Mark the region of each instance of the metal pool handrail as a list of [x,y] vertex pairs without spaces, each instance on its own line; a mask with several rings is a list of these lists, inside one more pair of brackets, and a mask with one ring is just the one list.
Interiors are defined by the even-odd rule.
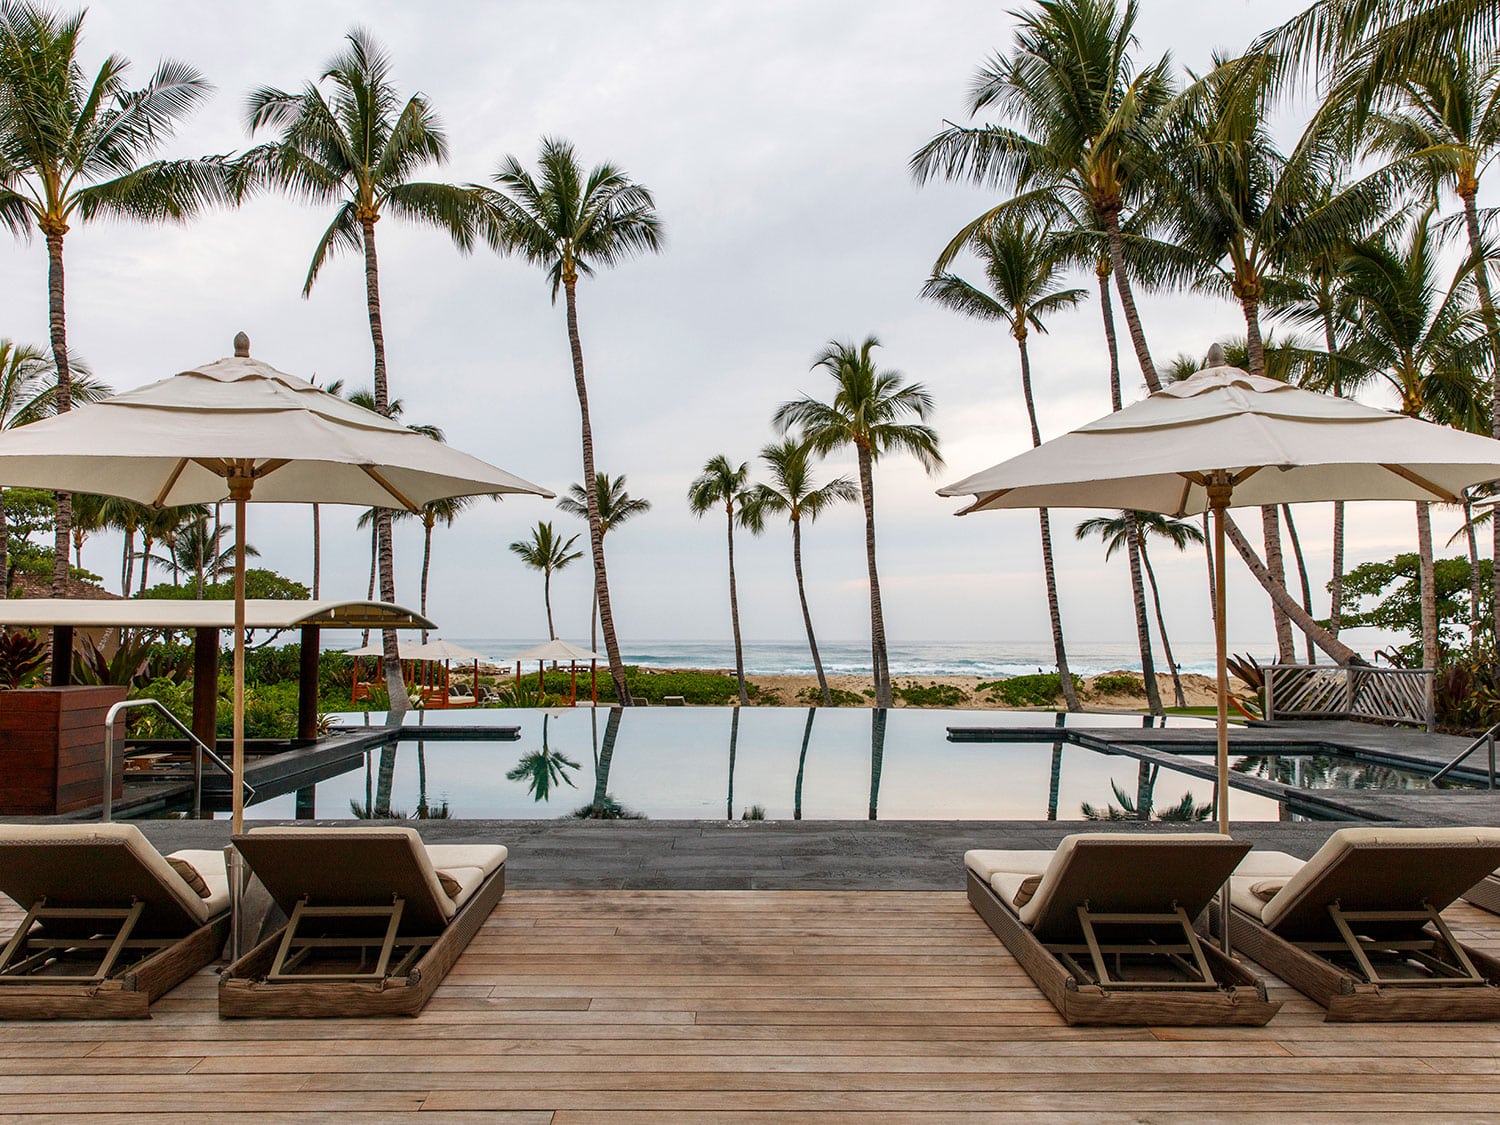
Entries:
[[[119,713],[127,709],[145,706],[153,707],[197,748],[193,761],[193,813],[195,818],[201,814],[203,760],[205,756],[220,769],[233,778],[233,769],[163,705],[152,697],[119,702],[110,708],[105,719],[104,748],[104,785],[101,820],[106,823],[111,820],[112,806],[114,724]],[[246,782],[242,782],[247,801],[254,796],[254,789]]]
[[1488,745],[1488,788],[1492,790],[1496,789],[1496,734],[1500,729],[1500,723],[1496,723],[1480,735],[1449,763],[1432,775],[1431,781],[1435,783],[1440,780],[1464,761],[1483,744]]

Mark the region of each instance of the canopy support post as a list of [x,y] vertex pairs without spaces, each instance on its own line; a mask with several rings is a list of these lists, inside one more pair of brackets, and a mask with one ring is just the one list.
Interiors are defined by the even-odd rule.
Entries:
[[[205,745],[217,748],[217,722],[220,630],[214,627],[196,627],[194,631],[193,654],[193,693],[192,732]],[[192,747],[195,758],[194,777],[201,778],[201,749]]]
[[301,628],[298,693],[297,739],[305,741],[315,741],[318,734],[319,671],[319,662],[321,643],[321,629],[315,625],[308,625]]
[[69,686],[72,681],[72,663],[74,627],[65,625],[54,625],[51,630],[50,686],[55,687]]
[[[1219,832],[1227,836],[1230,830],[1229,808],[1227,631],[1226,627],[1225,556],[1226,547],[1225,514],[1232,494],[1233,484],[1228,472],[1219,469],[1209,479],[1207,491],[1213,519],[1215,592],[1214,619],[1216,654],[1216,798]],[[1221,889],[1219,908],[1221,949],[1227,956],[1230,952],[1229,919],[1229,885],[1227,881]]]

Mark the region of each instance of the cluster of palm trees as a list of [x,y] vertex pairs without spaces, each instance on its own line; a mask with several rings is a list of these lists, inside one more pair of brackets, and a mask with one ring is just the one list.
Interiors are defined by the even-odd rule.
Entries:
[[[664,232],[650,192],[613,164],[585,167],[565,139],[544,138],[536,174],[511,155],[502,158],[489,184],[450,184],[421,178],[424,171],[447,160],[448,144],[434,109],[424,96],[401,97],[394,80],[391,59],[369,32],[355,28],[318,77],[291,91],[265,86],[248,94],[245,123],[255,145],[237,156],[162,159],[157,154],[211,91],[205,76],[186,63],[164,59],[141,87],[130,85],[128,60],[113,54],[90,74],[78,57],[84,12],[62,14],[27,0],[0,3],[0,220],[19,238],[42,233],[48,254],[48,296],[55,411],[68,411],[79,387],[67,351],[64,258],[65,237],[75,224],[106,218],[183,223],[212,206],[234,206],[260,190],[279,191],[310,204],[333,207],[332,219],[315,246],[303,289],[306,297],[332,256],[350,251],[362,256],[373,361],[372,408],[389,416],[393,411],[380,292],[376,229],[384,215],[438,229],[463,253],[482,241],[502,255],[515,255],[545,271],[554,300],[562,292],[580,414],[584,493],[599,617],[618,696],[627,695],[611,611],[577,304],[578,281],[638,253],[660,251]],[[372,518],[380,598],[395,600],[390,511],[378,510]],[[57,496],[54,594],[63,595],[73,518],[71,497]],[[384,631],[386,677],[394,712],[406,709],[394,630]],[[453,513],[433,510],[423,516],[425,531],[450,518]]]
[[[785,515],[792,529],[794,574],[810,650],[824,704],[832,704],[807,602],[801,555],[801,526],[839,502],[862,500],[870,606],[872,669],[876,708],[889,708],[893,701],[877,562],[873,465],[886,455],[907,453],[931,474],[942,464],[937,435],[927,423],[934,400],[921,383],[908,382],[899,371],[879,368],[873,353],[880,341],[872,335],[860,343],[830,341],[811,365],[833,379],[833,393],[826,401],[809,395],[781,404],[773,414],[772,425],[784,439],[763,448],[760,455],[771,479],[751,486],[748,462],[737,466],[725,455],[712,456],[687,491],[690,508],[699,517],[721,506],[726,516],[731,616],[740,704],[747,703],[734,559],[734,529],[738,525],[758,534],[764,530],[767,515]],[[843,476],[815,488],[810,471],[812,458],[847,450],[855,455],[858,483]]]
[[[961,314],[1006,325],[1016,341],[1032,440],[1039,444],[1027,336],[1088,296],[1065,282],[1073,270],[1094,272],[1109,363],[1109,390],[1116,410],[1123,399],[1114,312],[1117,299],[1142,380],[1149,391],[1183,372],[1154,361],[1135,295],[1142,290],[1189,289],[1231,299],[1243,314],[1245,368],[1344,396],[1384,383],[1395,392],[1401,411],[1443,424],[1500,435],[1500,338],[1488,274],[1493,250],[1484,230],[1492,217],[1475,202],[1482,173],[1500,149],[1500,6],[1492,0],[1317,0],[1295,19],[1258,37],[1240,56],[1216,55],[1208,72],[1176,74],[1168,56],[1142,60],[1135,34],[1136,0],[1037,0],[1019,13],[1013,43],[984,62],[970,87],[968,123],[948,123],[910,159],[914,179],[965,181],[999,193],[1000,200],[960,230],[940,252],[922,294]],[[1320,625],[1308,595],[1289,594],[1281,539],[1290,511],[1263,509],[1264,561],[1236,526],[1229,538],[1272,598],[1280,660],[1294,661],[1293,626],[1341,664],[1358,657],[1338,636],[1344,512],[1335,505],[1332,618]],[[1086,528],[1129,556],[1147,690],[1159,710],[1141,570],[1143,530],[1138,512]],[[1428,505],[1417,504],[1417,538],[1422,561],[1424,663],[1439,661]],[[1320,99],[1301,133],[1283,146],[1269,123],[1291,96],[1307,92],[1315,75]],[[1042,553],[1058,668],[1070,689],[1046,510],[1041,513]],[[978,263],[978,279],[969,281],[955,265],[963,258]],[[1289,334],[1277,345],[1265,333],[1268,318]]]

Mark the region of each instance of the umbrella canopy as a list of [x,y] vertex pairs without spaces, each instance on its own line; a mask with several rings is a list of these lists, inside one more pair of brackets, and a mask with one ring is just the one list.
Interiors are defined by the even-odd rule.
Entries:
[[0,433],[0,483],[117,496],[160,507],[231,499],[235,505],[235,591],[233,832],[242,831],[244,754],[245,504],[250,501],[339,503],[416,510],[433,500],[464,495],[528,493],[551,499],[553,493],[314,387],[311,383],[249,358],[249,338],[242,332],[234,340],[235,355],[59,416]]
[[1122,508],[1182,515],[1212,510],[1214,515],[1215,623],[1217,662],[1218,807],[1220,831],[1228,832],[1228,764],[1223,513],[1229,507],[1349,499],[1457,502],[1463,488],[1500,478],[1500,442],[1290,386],[1225,365],[1222,348],[1214,344],[1203,370],[1126,408],[939,490],[941,496],[973,495],[976,499],[958,514],[984,510],[1048,507]]
[[552,639],[508,659],[507,663],[518,663],[524,661],[591,661],[599,659],[599,654],[558,639]]

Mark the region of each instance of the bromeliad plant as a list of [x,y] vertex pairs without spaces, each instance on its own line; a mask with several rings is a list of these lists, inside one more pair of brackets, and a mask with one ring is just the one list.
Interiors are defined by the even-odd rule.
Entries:
[[18,689],[32,684],[48,662],[47,646],[36,632],[29,630],[0,630],[0,689]]

